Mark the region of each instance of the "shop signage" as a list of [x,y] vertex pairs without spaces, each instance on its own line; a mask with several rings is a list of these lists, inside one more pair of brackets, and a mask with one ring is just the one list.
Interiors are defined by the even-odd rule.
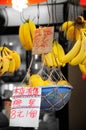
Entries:
[[11,105],[10,118],[10,126],[26,127],[38,127],[39,125],[39,118],[40,112],[41,96],[41,88],[23,87],[15,87],[13,91],[12,101]]

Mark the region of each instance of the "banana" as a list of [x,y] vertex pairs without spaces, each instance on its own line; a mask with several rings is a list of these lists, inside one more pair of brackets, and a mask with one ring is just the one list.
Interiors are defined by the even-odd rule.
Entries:
[[8,54],[6,50],[4,50],[5,56],[6,54],[6,59],[10,60],[9,61],[9,64],[8,73],[14,73],[15,69],[15,62],[14,58],[10,55]]
[[9,54],[10,55],[14,58],[15,62],[15,71],[16,71],[20,68],[21,64],[21,59],[19,54],[17,53],[19,52],[13,51],[12,51],[6,47],[5,48],[5,49]]
[[19,28],[19,36],[20,42],[24,49],[27,50],[28,50],[28,46],[25,41],[24,32],[24,24],[21,24]]
[[80,51],[78,53],[70,62],[71,65],[77,65],[81,63],[86,56],[86,37],[84,35],[82,38],[81,47]]
[[63,66],[65,65],[60,62],[60,58],[64,56],[65,54],[63,47],[62,48],[61,44],[59,44],[55,39],[53,44],[52,51],[53,55],[54,54],[57,65],[58,66]]
[[65,54],[61,59],[60,57],[60,62],[65,63],[63,64],[70,62],[78,53],[81,47],[81,43],[82,39],[80,36],[79,38],[75,43],[69,52]]
[[56,40],[54,40],[52,50],[52,52],[55,58],[57,65],[57,66],[61,66],[61,63],[59,62],[58,55],[57,44]]
[[61,29],[61,31],[65,31],[66,32],[70,26],[74,25],[74,22],[69,20],[70,21],[66,21],[62,24]]
[[75,41],[79,38],[80,30],[81,26],[77,25],[79,26],[75,25],[73,25],[69,27],[66,33],[66,36],[67,40],[71,41]]
[[9,66],[9,61],[4,53],[4,49],[2,52],[2,56],[1,60],[2,64],[0,67],[0,76],[2,76],[6,73],[8,72]]
[[35,23],[31,20],[29,19],[28,25],[29,23],[29,28],[32,40],[33,41],[34,36],[34,32],[36,28],[36,27]]
[[8,73],[14,73],[15,71],[15,61],[12,57],[10,60],[9,58],[9,64]]
[[54,68],[55,67],[59,66],[58,65],[56,61],[56,59],[53,53],[51,51],[51,56]]
[[20,25],[19,30],[19,38],[22,45],[25,50],[32,50],[32,46],[34,34],[34,29],[35,31],[36,27],[35,23],[31,20],[29,20],[31,19],[27,20],[23,23]]
[[24,34],[25,40],[27,47],[28,50],[31,50],[32,48],[32,39],[30,30],[29,25],[29,23],[27,22],[25,22],[24,27]]
[[45,54],[45,61],[47,66],[49,67],[53,67],[54,65],[53,66],[52,54],[50,51],[49,53]]
[[79,64],[79,68],[82,73],[82,74],[86,74],[86,63],[85,65]]
[[84,65],[86,64],[86,55],[85,57],[82,61],[81,64]]
[[0,68],[1,68],[3,63],[3,59],[1,55],[0,57]]
[[19,54],[15,51],[14,50],[11,54],[12,58],[13,57],[15,61],[15,71],[16,71],[20,68],[21,64],[21,59]]
[[65,63],[61,63],[60,59],[64,56],[65,56],[65,52],[62,46],[60,46],[62,45],[57,42],[57,46],[58,58],[60,65],[64,67],[66,64]]

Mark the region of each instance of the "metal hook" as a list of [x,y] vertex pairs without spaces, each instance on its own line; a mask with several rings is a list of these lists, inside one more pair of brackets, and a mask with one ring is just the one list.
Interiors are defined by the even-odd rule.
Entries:
[[25,20],[23,12],[24,11],[20,12],[20,18],[22,22],[25,22],[26,18]]

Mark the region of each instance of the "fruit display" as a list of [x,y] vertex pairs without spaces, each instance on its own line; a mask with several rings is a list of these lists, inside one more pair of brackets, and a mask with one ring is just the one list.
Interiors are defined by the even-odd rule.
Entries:
[[31,19],[27,20],[19,26],[19,37],[21,45],[22,45],[25,50],[32,50],[33,42],[34,31],[36,28],[36,27],[35,23],[31,20],[29,20]]
[[11,74],[18,70],[20,68],[21,64],[21,59],[19,54],[17,54],[19,53],[14,50],[11,50],[8,48],[4,46],[1,46],[0,49],[0,55],[1,53],[0,58],[0,76],[2,76],[6,73]]

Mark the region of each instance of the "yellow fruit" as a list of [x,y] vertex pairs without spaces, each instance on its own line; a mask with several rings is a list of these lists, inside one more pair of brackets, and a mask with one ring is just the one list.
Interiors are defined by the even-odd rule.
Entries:
[[75,41],[78,40],[80,32],[80,30],[79,26],[73,26],[69,27],[69,28],[66,33],[66,36],[67,40],[71,41]]
[[33,42],[34,32],[36,28],[35,24],[32,20],[28,19],[30,20],[27,20],[19,26],[19,36],[20,42],[24,49],[27,50],[32,50]]
[[70,85],[70,83],[66,80],[59,80],[58,82],[57,80],[57,85]]
[[44,86],[44,82],[41,77],[41,76],[37,74],[32,74],[34,75],[31,75],[28,81],[26,82],[32,86],[30,87],[35,87]]
[[74,24],[73,21],[67,21],[63,23],[61,29],[63,31],[67,31],[69,27],[73,25]]
[[44,80],[44,86],[51,86],[56,84],[52,81],[48,79],[46,80]]

